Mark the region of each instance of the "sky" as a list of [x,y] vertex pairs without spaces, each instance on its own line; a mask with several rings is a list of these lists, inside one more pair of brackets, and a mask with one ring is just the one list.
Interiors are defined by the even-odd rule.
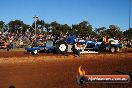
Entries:
[[[83,21],[87,21],[91,24],[93,28],[105,27],[108,28],[110,24],[111,25],[115,25],[119,26],[122,31],[124,31],[128,29],[129,27],[129,0],[0,0],[0,20],[4,21],[5,23],[9,23],[10,21],[18,19],[18,20],[22,20],[25,23],[31,25],[33,22],[34,21],[33,16],[37,15],[38,16],[40,20],[44,20],[45,22],[50,23],[54,21],[56,21],[61,24],[69,24],[67,25],[77,24]],[[132,13],[132,0],[131,1],[131,15]],[[131,28],[132,26],[132,15],[131,17]]]

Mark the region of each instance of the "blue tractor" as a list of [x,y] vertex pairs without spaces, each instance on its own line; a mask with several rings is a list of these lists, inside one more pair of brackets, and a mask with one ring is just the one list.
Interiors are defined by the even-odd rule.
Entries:
[[75,44],[77,41],[80,42],[81,46],[81,50],[83,53],[83,51],[87,52],[92,51],[98,52],[103,51],[109,51],[113,53],[115,52],[119,52],[121,50],[122,46],[122,45],[118,43],[118,40],[115,40],[111,38],[111,40],[110,38],[108,43],[107,43],[104,41],[98,41],[90,40],[78,39],[74,36],[68,36],[65,38],[63,38],[59,40],[54,40],[50,38],[48,38],[46,44],[43,46],[37,45],[39,46],[31,46],[24,49],[28,52],[31,52],[32,55],[36,55],[38,52],[43,51],[48,53],[51,52],[58,54],[64,54],[68,52],[74,52],[76,51]]

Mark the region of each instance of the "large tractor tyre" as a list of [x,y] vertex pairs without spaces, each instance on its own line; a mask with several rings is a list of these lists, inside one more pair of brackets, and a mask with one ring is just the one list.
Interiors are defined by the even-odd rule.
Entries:
[[58,54],[65,54],[67,52],[68,48],[68,46],[66,42],[62,40],[58,41],[55,43],[55,51],[54,52]]
[[38,51],[39,50],[32,50],[31,53],[33,55],[37,55]]
[[115,52],[115,48],[113,47],[111,47],[110,50],[113,54]]

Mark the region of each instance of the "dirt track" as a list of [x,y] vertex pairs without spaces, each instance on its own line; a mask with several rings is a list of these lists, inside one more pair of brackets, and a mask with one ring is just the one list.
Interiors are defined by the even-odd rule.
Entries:
[[[3,51],[2,50],[0,51],[0,58],[10,58],[10,57],[29,57],[29,56],[33,56],[30,53],[25,53],[25,51],[23,49],[21,51],[16,51],[15,50],[13,51],[11,50],[11,51],[7,51],[5,50]],[[38,53],[39,54],[33,57],[38,57],[38,56],[62,56],[61,54],[59,55],[58,54],[49,53],[47,54],[47,53]],[[121,53],[123,54],[123,53],[132,53],[132,49],[124,49],[122,52],[119,52],[119,55]],[[99,52],[99,54],[113,54],[109,52]],[[67,55],[71,55],[71,54],[68,54],[67,52],[66,57]],[[72,55],[73,55],[73,54]]]
[[46,54],[48,53],[38,53],[38,55],[31,55],[31,53],[25,53],[25,51],[0,51],[0,58],[5,58],[18,57],[28,57],[33,56],[33,57],[46,56],[63,56],[60,54],[56,54],[50,53]]
[[132,88],[132,83],[128,84],[92,84],[82,85],[78,85],[76,81],[76,77],[78,74],[78,68],[81,64],[86,71],[86,74],[128,74],[132,76],[132,68],[131,70],[132,64],[132,53],[127,53],[107,54],[109,53],[103,54],[105,53],[99,54],[89,54],[81,55],[81,57],[75,57],[72,55],[64,56],[60,55],[46,54],[41,54],[40,52],[39,56],[32,56],[29,54],[24,54],[24,53],[20,51],[14,51],[10,52],[3,51],[5,52],[0,52],[0,88],[9,88],[9,86],[13,85],[17,88]]

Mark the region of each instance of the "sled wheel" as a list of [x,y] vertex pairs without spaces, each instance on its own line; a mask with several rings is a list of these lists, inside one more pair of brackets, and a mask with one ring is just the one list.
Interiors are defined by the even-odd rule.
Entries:
[[116,50],[116,52],[120,52],[121,50],[121,48],[117,47]]
[[37,55],[38,51],[36,50],[32,50],[34,51],[31,51],[32,56],[33,55]]
[[110,50],[113,54],[115,52],[115,48],[113,47],[112,46]]

